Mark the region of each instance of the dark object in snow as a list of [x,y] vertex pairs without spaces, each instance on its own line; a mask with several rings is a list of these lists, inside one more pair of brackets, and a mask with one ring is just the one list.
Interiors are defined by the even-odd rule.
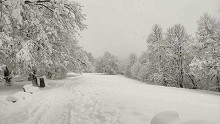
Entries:
[[34,70],[29,74],[29,78],[28,79],[32,81],[33,86],[41,87],[45,87],[45,83],[43,75],[36,75],[36,70]]
[[40,80],[40,87],[45,87],[45,85],[44,78],[39,78]]
[[28,81],[32,81],[32,74],[30,73],[28,77]]
[[36,72],[36,70],[34,70],[28,75],[32,78],[30,78],[32,81],[33,86],[38,86]]
[[7,67],[7,65],[4,70],[4,79],[6,80],[6,84],[10,84],[6,86],[10,86],[11,82],[11,78],[13,77],[10,77],[10,73]]
[[18,97],[14,96],[15,95],[11,95],[7,97],[6,100],[14,103],[19,100]]

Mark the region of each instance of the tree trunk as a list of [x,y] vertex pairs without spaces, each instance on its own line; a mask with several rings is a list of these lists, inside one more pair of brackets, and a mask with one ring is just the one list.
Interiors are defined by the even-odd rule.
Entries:
[[3,32],[3,5],[2,0],[0,0],[0,9],[1,13],[0,24],[0,32]]
[[189,75],[189,77],[193,85],[193,89],[197,89],[197,84],[195,82],[194,76],[193,75]]
[[164,79],[163,80],[164,83],[162,84],[167,87],[168,86],[168,82]]
[[183,69],[181,69],[180,80],[180,87],[183,88]]
[[180,42],[179,47],[179,54],[180,68],[180,78],[179,76],[180,80],[179,79],[180,83],[180,87],[183,88],[183,74],[184,76],[183,67],[183,60],[182,56],[183,58],[182,53],[182,46],[180,45],[182,45]]
[[168,85],[168,82],[166,81],[166,77],[164,73],[164,67],[162,66],[164,66],[162,62],[162,55],[160,53],[159,59],[160,65],[159,70],[161,74],[162,72],[163,78],[163,85],[166,86]]
[[217,78],[216,83],[218,92],[220,92],[220,80],[218,75]]

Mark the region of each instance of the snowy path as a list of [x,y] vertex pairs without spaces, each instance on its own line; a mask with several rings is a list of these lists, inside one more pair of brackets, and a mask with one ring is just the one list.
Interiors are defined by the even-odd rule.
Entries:
[[220,121],[219,114],[220,116],[220,95],[217,95],[176,88],[169,88],[144,84],[137,81],[120,76],[115,76],[95,74],[84,74],[81,76],[76,78],[63,80],[60,87],[43,91],[33,94],[33,96],[20,102],[14,103],[10,103],[3,101],[3,97],[0,97],[0,124],[54,124],[128,124],[150,124],[150,121],[156,113],[169,110],[178,112],[181,119],[185,121],[190,120],[206,120],[218,124]]

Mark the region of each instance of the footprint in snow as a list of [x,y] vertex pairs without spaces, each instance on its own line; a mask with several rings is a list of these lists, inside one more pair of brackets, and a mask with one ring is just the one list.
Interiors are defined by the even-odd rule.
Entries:
[[152,119],[150,123],[151,124],[213,124],[215,123],[207,122],[209,121],[199,120],[194,120],[182,122],[180,118],[178,113],[174,111],[163,111],[165,112],[161,112],[156,114],[155,115]]

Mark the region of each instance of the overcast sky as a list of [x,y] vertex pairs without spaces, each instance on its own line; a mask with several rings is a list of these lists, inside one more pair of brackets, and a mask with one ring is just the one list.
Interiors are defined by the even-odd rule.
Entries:
[[165,32],[168,27],[172,26],[175,24],[180,24],[184,25],[188,33],[193,34],[195,33],[197,26],[196,22],[200,17],[204,13],[208,13],[215,17],[220,18],[220,0],[77,0],[84,6],[83,11],[86,15],[86,19],[85,23],[88,25],[88,29],[84,30],[81,34],[83,38],[78,39],[80,40],[79,44],[84,47],[85,50],[92,53],[94,57],[102,56],[105,51],[108,51],[122,59],[124,59],[132,52],[137,53],[138,55],[147,49],[146,46],[146,39],[154,24],[160,24]]

